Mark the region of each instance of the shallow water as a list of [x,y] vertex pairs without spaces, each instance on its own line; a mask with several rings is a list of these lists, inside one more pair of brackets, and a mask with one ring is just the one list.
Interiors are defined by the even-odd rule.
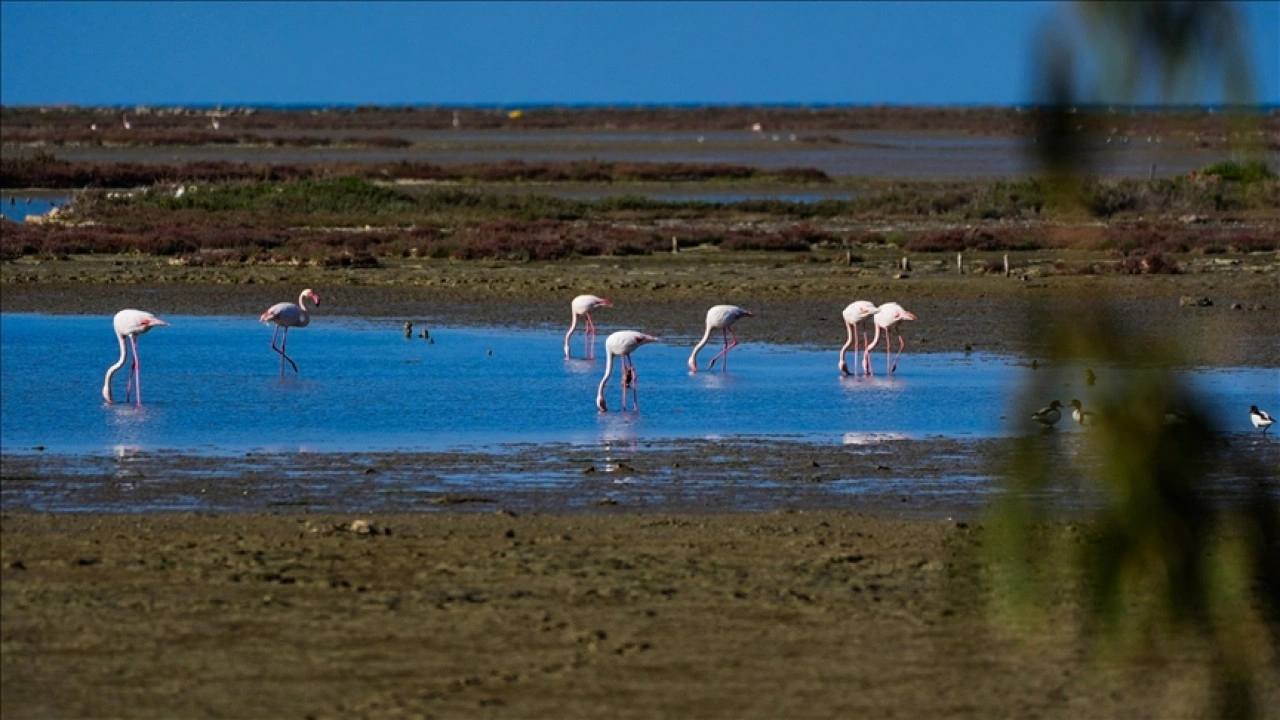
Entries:
[[0,194],[0,215],[14,222],[23,223],[28,216],[40,216],[47,215],[53,208],[64,206],[71,202],[72,197],[62,194],[51,195],[46,193],[18,194],[6,194]]
[[[694,337],[671,337],[635,351],[642,412],[618,412],[620,388],[617,368],[605,392],[612,412],[598,413],[593,400],[604,368],[604,330],[596,339],[595,359],[583,359],[583,335],[574,335],[573,360],[563,358],[562,331],[451,327],[432,328],[431,340],[405,338],[398,323],[318,316],[310,327],[291,332],[289,350],[302,372],[281,377],[279,357],[270,350],[271,329],[248,317],[164,316],[171,324],[141,337],[143,406],[124,403],[125,370],[115,377],[116,405],[104,405],[100,394],[105,370],[119,355],[109,316],[60,316],[0,314],[0,443],[6,453],[89,453],[162,450],[217,455],[265,452],[431,451],[459,448],[496,449],[505,444],[554,442],[583,444],[753,437],[854,445],[896,438],[1002,436],[1027,430],[1026,411],[1014,398],[1034,371],[1014,357],[906,352],[894,377],[841,378],[836,367],[836,347],[824,351],[751,342],[748,328],[739,333],[743,342],[730,356],[729,370],[690,374],[684,365]],[[1248,431],[1247,407],[1277,397],[1275,369],[1225,368],[1189,373],[1221,428]],[[1087,404],[1109,377],[1104,371],[1098,388],[1062,387],[1060,400],[1079,397]],[[884,354],[872,354],[876,372],[883,372]],[[704,365],[716,351],[708,346],[699,358]],[[1074,431],[1067,417],[1061,429]]]

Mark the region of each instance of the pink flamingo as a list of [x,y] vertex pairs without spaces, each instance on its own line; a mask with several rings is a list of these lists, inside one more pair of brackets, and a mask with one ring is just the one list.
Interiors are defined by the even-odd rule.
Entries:
[[898,333],[899,345],[898,355],[894,357],[891,364],[889,359],[891,342],[890,335],[894,326],[902,320],[915,320],[916,316],[902,308],[899,304],[891,302],[880,306],[878,310],[873,316],[873,320],[876,330],[871,343],[865,347],[863,362],[867,374],[871,374],[869,355],[870,351],[878,342],[882,328],[884,330],[886,341],[886,374],[892,374],[896,369],[897,361],[906,342]]
[[120,350],[119,360],[107,369],[102,392],[106,404],[113,404],[111,385],[114,374],[124,365],[127,353],[125,339],[127,335],[132,347],[133,359],[129,377],[126,386],[126,402],[128,402],[131,388],[136,391],[136,403],[141,406],[140,375],[137,344],[137,337],[148,332],[155,327],[168,325],[168,323],[147,312],[134,309],[125,309],[118,312],[113,319],[114,330],[119,342]]
[[[848,332],[848,337],[839,354],[839,369],[844,375],[849,375],[846,362],[846,353],[851,345],[856,357],[858,350],[858,330],[862,329],[862,345],[867,345],[865,327],[860,327],[865,319],[875,315],[879,308],[871,302],[863,300],[853,302],[844,309],[842,316]],[[868,359],[864,358],[863,369],[864,374],[870,374]]]
[[694,348],[688,360],[688,366],[691,372],[697,373],[697,356],[700,351],[708,342],[713,331],[717,329],[722,331],[723,346],[720,352],[712,358],[708,365],[708,369],[713,369],[716,361],[723,357],[725,362],[722,366],[722,370],[727,370],[727,352],[738,345],[738,341],[731,327],[740,317],[755,317],[752,313],[740,307],[731,305],[717,305],[709,309],[706,316],[706,329],[703,336]]
[[[317,294],[310,289],[306,289],[301,292],[297,304],[286,302],[278,303],[272,306],[260,316],[260,322],[266,323],[270,322],[276,324],[271,343],[271,349],[281,355],[281,375],[285,375],[284,362],[287,360],[297,374],[298,370],[296,363],[286,354],[287,335],[290,327],[304,328],[310,324],[310,316],[304,302],[309,299],[318,307],[320,300]],[[276,340],[282,327],[284,331],[279,348],[276,347]]]
[[596,331],[596,328],[590,315],[590,311],[600,307],[611,307],[612,303],[610,300],[592,295],[579,295],[571,301],[572,321],[564,341],[564,352],[566,357],[570,357],[570,340],[577,326],[580,315],[584,320],[584,331],[586,338],[586,344],[589,355]]
[[658,338],[635,331],[619,331],[610,335],[606,340],[605,347],[607,356],[604,374],[598,388],[596,403],[600,411],[608,412],[604,396],[605,387],[611,375],[615,356],[619,357],[622,368],[622,411],[626,410],[628,388],[632,393],[634,410],[638,412],[637,382],[638,378],[630,357],[632,352],[639,347],[650,342],[658,342]]

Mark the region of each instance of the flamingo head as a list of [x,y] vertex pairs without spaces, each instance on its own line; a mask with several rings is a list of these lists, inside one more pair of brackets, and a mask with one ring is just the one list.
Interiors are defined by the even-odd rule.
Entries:
[[319,306],[320,304],[320,299],[318,295],[314,291],[310,289],[303,290],[302,296],[307,298],[311,300],[314,305]]
[[147,328],[163,326],[169,326],[169,323],[161,319],[153,317],[148,318],[144,318],[140,323],[143,327]]
[[599,298],[599,305],[606,307],[612,307],[613,305],[612,301],[606,298]]

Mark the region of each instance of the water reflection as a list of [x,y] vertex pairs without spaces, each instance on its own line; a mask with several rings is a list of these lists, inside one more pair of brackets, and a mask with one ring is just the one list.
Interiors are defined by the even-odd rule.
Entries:
[[[661,439],[788,437],[808,441],[857,444],[864,438],[924,437],[978,438],[1026,433],[1029,413],[1016,405],[1015,392],[1034,371],[1008,356],[912,353],[892,376],[841,376],[833,366],[833,347],[816,350],[747,342],[736,348],[733,371],[688,373],[686,342],[649,345],[640,371],[644,397],[640,413],[599,413],[594,401],[604,362],[564,358],[562,332],[433,327],[436,344],[404,342],[400,325],[329,317],[314,323],[290,345],[303,372],[280,378],[277,357],[266,348],[256,317],[174,317],[168,333],[148,345],[146,405],[101,405],[101,372],[116,349],[109,316],[59,316],[0,314],[0,438],[6,452],[101,453],[117,447],[231,455],[253,452],[419,451],[471,447],[491,449],[507,444],[559,442],[626,447]],[[1190,374],[1221,428],[1248,430],[1248,406],[1279,407],[1274,369],[1224,368]],[[1063,402],[1075,397],[1091,408],[1095,394],[1124,379],[1120,371],[1096,366],[1097,384],[1086,386],[1083,368],[1059,394]],[[30,357],[42,357],[40,372],[30,372]],[[1059,432],[1083,432],[1063,421]]]

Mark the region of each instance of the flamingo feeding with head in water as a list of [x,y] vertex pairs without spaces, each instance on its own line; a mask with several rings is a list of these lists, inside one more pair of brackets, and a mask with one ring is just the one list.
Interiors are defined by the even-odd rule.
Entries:
[[899,348],[897,355],[890,362],[891,344],[890,334],[897,323],[903,320],[915,320],[916,316],[903,308],[897,303],[892,302],[881,305],[872,317],[876,330],[871,343],[865,347],[863,362],[865,371],[868,375],[872,374],[868,355],[878,342],[883,329],[886,342],[886,374],[892,374],[896,369],[897,362],[905,345],[905,341],[901,335],[901,331],[898,332]]
[[571,301],[572,319],[564,340],[564,352],[566,357],[570,357],[570,340],[577,326],[579,317],[583,317],[587,354],[591,355],[591,349],[596,331],[595,325],[590,315],[590,311],[600,307],[612,307],[612,302],[608,299],[592,295],[579,295]]
[[125,339],[127,336],[132,347],[133,359],[129,377],[126,386],[126,402],[128,402],[131,390],[136,398],[136,403],[141,406],[140,371],[137,344],[137,337],[148,332],[155,327],[168,325],[168,323],[147,312],[134,309],[125,309],[118,312],[113,319],[114,330],[119,342],[120,352],[119,360],[107,369],[102,392],[105,401],[109,404],[113,403],[111,384],[114,375],[125,363],[127,352]]
[[[304,302],[309,298],[316,307],[321,303],[317,294],[310,289],[306,289],[301,292],[297,303],[281,302],[272,306],[260,316],[260,322],[275,324],[271,345],[271,349],[281,355],[281,376],[285,374],[284,364],[287,360],[296,374],[298,370],[296,363],[287,355],[286,348],[288,331],[292,327],[304,328],[310,324],[310,315]],[[278,349],[276,346],[276,340],[282,328],[284,332]]]
[[631,360],[632,351],[649,342],[657,342],[658,338],[635,331],[619,331],[610,335],[606,340],[605,347],[607,356],[604,374],[598,388],[596,403],[601,412],[608,412],[604,396],[605,387],[611,375],[615,356],[619,358],[622,369],[622,411],[626,410],[628,389],[631,390],[634,410],[639,411],[637,390],[638,378]]
[[[839,354],[839,370],[846,375],[850,374],[847,368],[846,359],[846,353],[852,345],[856,359],[858,352],[858,332],[862,330],[862,345],[867,345],[865,329],[862,324],[865,319],[874,316],[879,309],[875,304],[861,299],[852,303],[846,307],[842,313],[842,317],[848,332],[848,337]],[[864,357],[863,366],[864,374],[870,374],[869,359]]]
[[718,305],[708,309],[706,317],[706,328],[704,334],[693,350],[688,361],[689,370],[694,373],[698,372],[697,361],[697,356],[701,350],[708,342],[713,331],[718,329],[722,332],[723,345],[721,351],[711,359],[708,365],[708,369],[713,369],[717,360],[723,358],[722,370],[727,370],[727,355],[730,350],[738,345],[738,340],[730,327],[741,317],[754,317],[753,313],[737,306],[731,305]]

